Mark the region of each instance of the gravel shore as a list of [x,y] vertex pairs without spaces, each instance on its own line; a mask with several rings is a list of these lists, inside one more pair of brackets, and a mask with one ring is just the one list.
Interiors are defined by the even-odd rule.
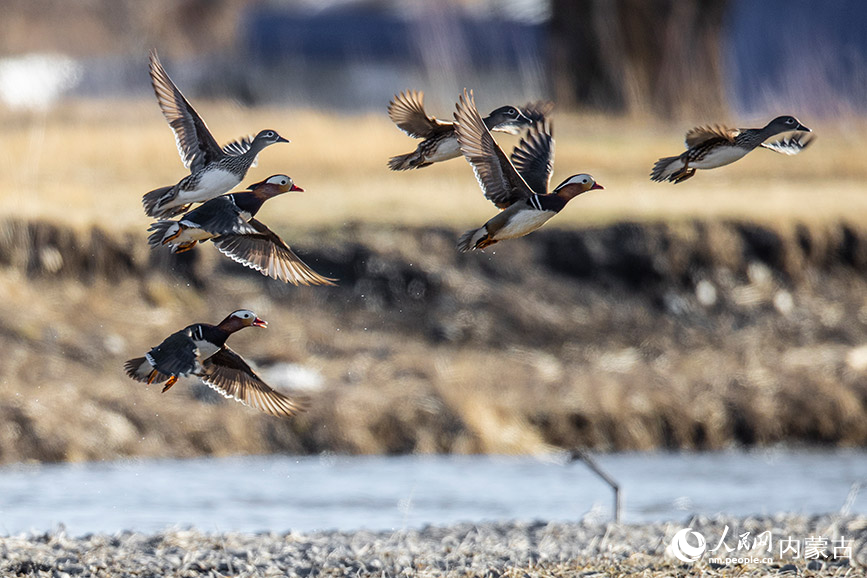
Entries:
[[[171,530],[151,535],[129,532],[113,535],[68,536],[62,529],[42,535],[22,535],[0,538],[0,573],[4,576],[182,576],[477,576],[534,578],[538,576],[756,576],[779,575],[828,576],[863,576],[867,557],[867,516],[778,516],[750,518],[695,518],[688,521],[690,528],[706,537],[707,549],[715,549],[722,540],[732,551],[728,557],[759,558],[758,562],[722,565],[712,562],[708,551],[695,563],[684,563],[674,557],[669,545],[680,524],[617,525],[613,524],[522,522],[466,524],[389,532],[243,533],[206,534],[195,530]],[[780,555],[780,542],[800,544],[800,556]],[[753,540],[765,531],[770,531],[771,553],[764,544],[753,545]],[[808,539],[820,545],[815,559],[806,548]],[[738,547],[739,539],[750,547]]]

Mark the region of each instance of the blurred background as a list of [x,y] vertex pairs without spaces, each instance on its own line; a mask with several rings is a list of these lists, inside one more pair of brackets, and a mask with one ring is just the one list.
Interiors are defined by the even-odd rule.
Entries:
[[[778,448],[862,448],[867,442],[867,209],[864,121],[867,104],[867,7],[855,0],[651,0],[451,0],[443,2],[239,0],[84,1],[5,0],[0,7],[0,441],[0,463],[82,462],[282,453],[332,455],[518,454],[535,456],[582,448],[601,452]],[[270,202],[259,215],[318,272],[340,279],[338,288],[290,287],[236,265],[207,245],[177,257],[148,249],[141,195],[186,175],[150,87],[146,55],[152,48],[221,144],[268,127],[293,141],[264,150],[244,185],[286,172],[307,192]],[[389,122],[385,110],[393,94],[422,89],[429,114],[450,120],[459,92],[471,87],[481,112],[543,98],[554,102],[555,184],[578,172],[590,172],[606,189],[579,198],[541,231],[476,254],[458,254],[453,246],[460,233],[494,215],[463,158],[403,174],[388,171],[385,161],[418,145]],[[232,344],[274,387],[310,396],[311,411],[293,420],[275,420],[221,398],[192,379],[165,393],[125,378],[121,365],[196,320],[215,322],[242,306],[269,320],[269,329],[234,335]],[[676,186],[648,181],[655,159],[681,153],[685,131],[700,124],[761,126],[779,114],[791,114],[813,129],[817,141],[796,158],[764,150]],[[832,463],[864,462],[857,450]],[[505,134],[499,141],[507,152],[519,139]]]
[[435,4],[381,0],[330,0],[321,2],[284,0],[158,0],[151,3],[95,1],[66,5],[48,0],[5,2],[0,49],[3,55],[2,98],[9,107],[37,107],[62,97],[141,98],[147,90],[147,77],[141,74],[142,55],[154,46],[171,64],[172,75],[190,97],[227,98],[246,105],[289,105],[350,112],[381,110],[396,88],[417,87],[446,104],[468,83],[496,100],[550,97],[563,110],[577,109],[614,114],[646,114],[693,121],[699,112],[709,119],[730,115],[763,117],[781,107],[795,107],[800,114],[812,117],[863,113],[865,102],[865,13],[857,0],[837,0],[825,6],[806,0],[773,0],[758,4],[744,0],[670,2],[664,1],[452,0]]

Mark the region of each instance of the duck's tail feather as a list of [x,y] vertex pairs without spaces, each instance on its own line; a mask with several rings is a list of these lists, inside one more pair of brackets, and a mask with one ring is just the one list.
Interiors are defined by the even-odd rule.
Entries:
[[409,153],[392,157],[388,160],[388,167],[394,171],[400,171],[420,168],[428,166],[433,163],[424,162],[422,157],[417,150]]
[[462,234],[457,243],[456,247],[458,251],[464,253],[479,248],[481,243],[485,240],[488,235],[485,227],[481,227],[481,228],[469,230]]
[[161,208],[161,204],[170,198],[170,193],[175,186],[166,186],[151,191],[145,194],[142,199],[142,204],[147,215],[156,218],[162,217],[165,210]]
[[124,365],[124,369],[127,375],[134,380],[146,383],[161,383],[167,381],[171,376],[162,373],[155,369],[148,361],[146,357],[138,357],[128,360]]
[[661,182],[671,180],[672,176],[680,171],[685,167],[679,156],[673,156],[660,158],[654,165],[650,175],[652,181]]
[[165,244],[167,238],[174,232],[172,229],[180,226],[178,222],[173,220],[162,220],[152,223],[148,229],[151,233],[148,238],[148,244],[153,248],[157,248]]

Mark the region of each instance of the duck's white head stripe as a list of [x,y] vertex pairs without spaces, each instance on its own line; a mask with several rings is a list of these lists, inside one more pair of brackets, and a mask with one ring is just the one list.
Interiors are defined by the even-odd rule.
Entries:
[[288,184],[291,180],[287,175],[281,175],[275,175],[268,178],[265,182],[268,183],[278,185],[284,185]]
[[573,176],[569,178],[558,186],[555,191],[559,190],[568,185],[576,185],[589,184],[594,182],[592,177],[588,174],[579,174]]

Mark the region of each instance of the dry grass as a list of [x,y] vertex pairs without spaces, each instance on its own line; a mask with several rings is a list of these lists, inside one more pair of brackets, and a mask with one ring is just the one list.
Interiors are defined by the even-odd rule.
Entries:
[[[656,157],[679,153],[686,126],[669,126],[650,121],[559,114],[555,118],[556,151],[555,183],[576,172],[591,172],[607,190],[586,196],[551,223],[560,227],[625,220],[659,220],[722,217],[784,221],[833,222],[841,218],[863,220],[867,214],[867,196],[862,193],[867,170],[858,153],[865,148],[865,121],[848,119],[820,124],[804,119],[818,135],[816,143],[796,159],[761,150],[732,166],[700,175],[679,186],[651,183],[647,176]],[[244,183],[251,183],[278,172],[288,173],[309,192],[266,206],[262,218],[303,227],[336,226],[353,221],[463,227],[486,220],[494,213],[491,205],[484,200],[465,161],[456,160],[419,171],[392,173],[384,165],[389,156],[412,150],[417,142],[398,131],[383,112],[357,115],[337,115],[297,109],[245,109],[226,103],[196,102],[220,143],[268,126],[291,138],[292,144],[269,147]],[[39,217],[85,225],[108,222],[122,228],[147,226],[138,202],[145,191],[178,181],[184,174],[171,134],[154,101],[75,103],[44,114],[0,113],[5,135],[0,143],[0,212],[27,218]],[[500,141],[509,148],[518,140],[507,135]],[[446,116],[449,109],[435,106],[434,113]]]

